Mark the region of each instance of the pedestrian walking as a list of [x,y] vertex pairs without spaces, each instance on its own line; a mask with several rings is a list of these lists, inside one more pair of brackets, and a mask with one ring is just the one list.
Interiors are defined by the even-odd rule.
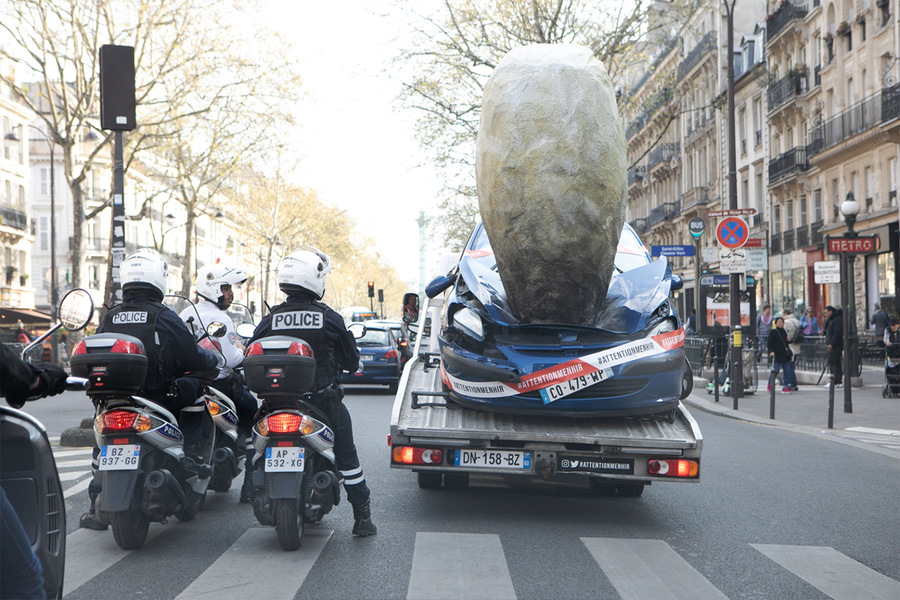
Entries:
[[775,320],[775,327],[770,333],[767,340],[767,351],[773,361],[772,374],[766,390],[771,392],[773,384],[780,370],[784,369],[784,383],[781,392],[788,395],[793,391],[790,385],[791,380],[796,381],[793,359],[793,353],[789,345],[787,332],[785,326],[785,319],[778,316]]
[[[843,335],[842,310],[829,305],[825,307],[823,314],[826,319],[825,324],[825,337],[827,356],[827,361],[835,386],[842,385],[843,370],[842,365]],[[830,382],[823,387],[830,387]]]
[[869,322],[874,325],[876,342],[880,350],[882,361],[885,356],[885,344],[883,340],[886,328],[887,328],[890,320],[889,316],[881,309],[880,305],[876,303],[874,306],[875,311]]
[[[799,356],[801,351],[802,329],[800,321],[794,316],[791,308],[786,308],[781,312],[784,319],[784,328],[792,355],[791,359],[792,367],[797,356]],[[786,370],[785,375],[785,384],[793,391],[798,391],[798,384],[796,378],[795,369],[792,370],[790,379]]]
[[758,314],[756,321],[757,345],[757,359],[759,360],[767,347],[767,341],[769,333],[772,327],[772,322],[771,305],[766,304],[763,308],[762,312]]

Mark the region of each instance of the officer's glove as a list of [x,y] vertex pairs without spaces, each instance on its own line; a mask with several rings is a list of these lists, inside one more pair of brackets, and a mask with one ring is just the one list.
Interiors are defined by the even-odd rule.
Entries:
[[32,392],[32,396],[43,396],[56,395],[62,393],[66,388],[67,372],[58,366],[48,363],[39,363],[33,367],[38,374],[40,380],[38,386]]

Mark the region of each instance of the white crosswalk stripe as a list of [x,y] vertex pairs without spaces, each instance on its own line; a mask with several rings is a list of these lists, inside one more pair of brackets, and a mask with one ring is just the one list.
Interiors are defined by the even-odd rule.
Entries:
[[457,599],[512,599],[516,598],[499,535],[455,533],[439,533],[419,532],[416,536],[411,575],[407,595],[408,600],[434,598]]
[[698,598],[713,600],[727,600],[727,596],[723,594],[666,543],[662,540],[644,539],[589,538],[580,538],[623,600],[640,600],[650,598],[657,600],[692,600]]
[[751,544],[758,551],[804,580],[835,600],[853,600],[864,598],[871,600],[895,600],[900,597],[900,583],[857,562],[829,547]]
[[62,485],[64,498],[69,498],[86,490],[90,481],[91,475],[90,465],[91,465],[92,448],[64,448],[57,445],[58,441],[51,445]]
[[[110,531],[97,531],[85,529],[79,529],[67,535],[66,540],[66,564],[63,588],[67,594],[72,592],[85,583],[114,565],[133,551],[122,550],[115,542]],[[150,526],[146,543],[150,543],[154,538],[161,537],[169,530],[161,526]]]

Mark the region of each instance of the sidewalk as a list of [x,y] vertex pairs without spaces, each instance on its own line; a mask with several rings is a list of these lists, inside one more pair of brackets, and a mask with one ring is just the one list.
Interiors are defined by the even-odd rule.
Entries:
[[[789,394],[782,394],[778,385],[774,401],[774,421],[770,419],[771,395],[766,391],[764,382],[756,393],[738,399],[738,411],[734,410],[734,398],[720,394],[718,405],[714,401],[714,394],[707,394],[706,388],[707,380],[695,377],[694,390],[685,403],[700,410],[755,422],[796,425],[827,431],[828,421],[829,390],[816,383],[820,373],[797,371],[799,391]],[[860,428],[871,433],[883,433],[897,436],[900,446],[900,397],[882,398],[884,375],[883,369],[867,366],[859,379],[854,378],[854,385],[851,389],[851,414],[844,411],[844,389],[842,385],[834,390],[833,431]],[[765,373],[761,368],[760,375],[761,379],[765,377]],[[826,374],[821,383],[828,379]]]

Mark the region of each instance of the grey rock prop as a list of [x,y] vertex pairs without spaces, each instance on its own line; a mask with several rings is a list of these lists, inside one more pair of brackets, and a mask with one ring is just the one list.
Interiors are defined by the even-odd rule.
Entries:
[[537,44],[512,49],[500,62],[485,87],[476,151],[476,179],[480,213],[497,260],[498,270],[513,314],[523,322],[548,322],[594,325],[604,301],[613,271],[614,259],[624,219],[627,195],[626,174],[626,145],[623,120],[619,117],[613,86],[604,66],[585,46]]

